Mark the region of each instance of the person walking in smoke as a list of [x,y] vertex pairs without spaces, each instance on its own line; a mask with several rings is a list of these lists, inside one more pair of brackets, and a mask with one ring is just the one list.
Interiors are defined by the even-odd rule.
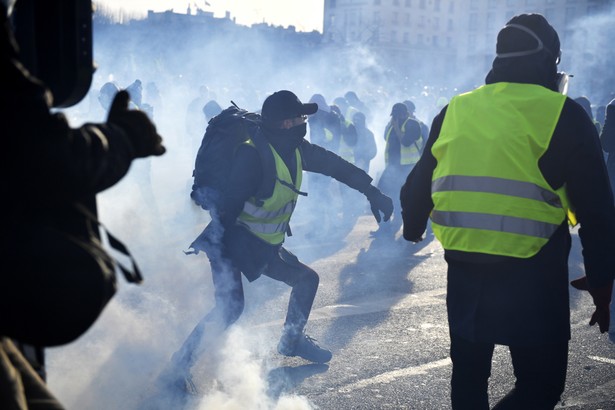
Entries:
[[[399,195],[395,194],[399,189],[405,178],[417,162],[423,148],[424,140],[419,122],[411,118],[407,106],[402,103],[395,103],[392,108],[390,122],[386,125],[384,135],[385,143],[385,167],[377,186],[385,193],[395,199],[399,210]],[[379,236],[394,237],[402,224],[401,214],[393,216],[392,223],[386,226],[381,226],[372,235]]]
[[352,117],[352,121],[356,130],[357,136],[357,142],[354,154],[355,165],[362,169],[367,173],[369,172],[371,162],[376,156],[377,152],[377,148],[373,132],[367,127],[365,114],[362,112],[355,112]]
[[[317,173],[309,173],[306,177],[307,188],[311,195],[306,198],[309,203],[322,208],[315,212],[310,212],[305,215],[307,228],[306,237],[317,239],[327,239],[332,237],[337,221],[340,200],[339,195],[334,195],[334,191],[339,193],[339,189],[328,176]],[[322,94],[316,93],[311,96],[309,102],[317,105],[317,111],[308,117],[309,142],[332,152],[338,153],[341,141],[341,121],[339,115],[333,111]],[[332,205],[331,198],[336,198]]]
[[210,341],[226,328],[238,320],[244,309],[242,274],[251,282],[264,275],[287,284],[292,288],[282,335],[277,348],[283,356],[297,356],[316,363],[327,363],[332,357],[332,353],[319,345],[304,332],[319,283],[318,274],[283,247],[285,237],[290,231],[289,223],[300,191],[303,171],[314,172],[330,176],[361,192],[367,197],[377,222],[388,221],[393,211],[393,201],[371,184],[372,179],[366,173],[329,151],[304,139],[308,116],[318,111],[315,103],[303,104],[292,91],[282,90],[267,96],[262,106],[262,125],[260,130],[274,153],[276,178],[271,177],[272,195],[260,201],[254,197],[265,175],[265,169],[256,150],[249,144],[242,144],[236,151],[227,189],[223,193],[221,209],[212,213],[212,221],[190,247],[197,251],[205,251],[210,261],[215,292],[215,307],[198,324],[172,359],[172,368],[189,372],[197,357],[197,349],[202,340]]
[[497,36],[496,56],[484,85],[470,92],[456,96],[434,119],[424,153],[401,189],[404,239],[420,242],[429,218],[435,235],[442,245],[448,266],[447,307],[452,365],[451,398],[453,409],[489,409],[488,383],[495,344],[508,346],[516,379],[514,387],[492,409],[553,409],[565,389],[570,331],[568,260],[571,244],[568,222],[578,218],[581,227],[578,232],[583,248],[586,276],[571,282],[574,287],[589,291],[596,307],[589,324],[598,324],[601,333],[609,329],[609,307],[615,271],[615,210],[595,126],[581,106],[559,92],[557,67],[560,57],[560,42],[557,33],[544,17],[538,14],[521,14],[512,18]]

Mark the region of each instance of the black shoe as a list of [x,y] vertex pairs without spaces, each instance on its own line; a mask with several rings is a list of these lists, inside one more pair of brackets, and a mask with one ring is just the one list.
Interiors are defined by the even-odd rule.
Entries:
[[288,336],[283,336],[278,345],[278,352],[285,356],[298,356],[315,363],[325,363],[330,361],[332,357],[332,353],[328,350],[322,348],[317,345],[315,339],[303,333],[296,337],[292,338]]

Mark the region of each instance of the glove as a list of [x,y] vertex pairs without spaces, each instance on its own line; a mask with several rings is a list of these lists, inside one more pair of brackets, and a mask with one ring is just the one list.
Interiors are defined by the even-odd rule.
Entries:
[[380,223],[382,219],[380,213],[382,212],[384,221],[388,221],[390,219],[394,209],[392,199],[384,194],[377,188],[371,185],[370,187],[365,195],[370,203],[371,210],[377,222]]
[[609,331],[610,317],[610,312],[609,307],[611,300],[613,283],[599,288],[590,288],[586,275],[575,280],[571,281],[571,285],[578,290],[585,290],[589,292],[593,299],[594,304],[596,308],[590,319],[590,325],[592,326],[598,323],[601,334]]
[[[406,216],[403,209],[402,210],[402,218],[403,222],[402,233],[404,239],[411,242],[416,243],[423,241],[424,238],[423,238],[422,234],[418,234],[415,228],[412,232],[410,228],[410,224],[405,222],[406,220]],[[424,228],[423,230],[420,232],[424,232]]]
[[123,90],[116,94],[110,108],[107,120],[108,123],[118,126],[126,133],[134,148],[136,158],[143,158],[152,155],[160,156],[166,152],[166,148],[162,144],[162,138],[157,132],[155,126],[144,112],[136,110],[129,110],[128,106],[130,98],[127,91]]

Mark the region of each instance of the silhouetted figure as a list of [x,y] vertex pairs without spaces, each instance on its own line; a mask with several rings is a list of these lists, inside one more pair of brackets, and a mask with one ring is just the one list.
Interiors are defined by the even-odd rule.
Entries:
[[384,131],[385,147],[385,167],[378,183],[378,187],[394,199],[396,206],[396,212],[393,217],[390,224],[381,226],[378,231],[372,233],[375,235],[383,235],[394,239],[402,223],[398,192],[405,178],[412,169],[420,157],[423,148],[424,142],[420,125],[417,121],[411,118],[406,105],[402,103],[394,103],[391,112],[391,118]]
[[2,75],[2,102],[1,121],[6,144],[2,161],[5,166],[6,183],[3,197],[7,217],[3,225],[2,261],[12,270],[3,272],[0,290],[0,409],[63,409],[13,341],[39,348],[62,345],[75,340],[93,324],[116,291],[114,261],[100,245],[97,216],[96,194],[113,185],[125,176],[132,161],[136,158],[163,154],[165,150],[153,124],[144,113],[128,110],[128,92],[122,91],[112,102],[107,122],[103,124],[88,124],[78,128],[71,128],[63,115],[50,112],[53,97],[42,82],[31,75],[20,62],[14,37],[8,23],[6,4],[1,2],[2,31],[0,40]]
[[214,100],[210,100],[203,106],[202,111],[206,122],[209,122],[213,117],[217,115],[222,111],[222,107]]

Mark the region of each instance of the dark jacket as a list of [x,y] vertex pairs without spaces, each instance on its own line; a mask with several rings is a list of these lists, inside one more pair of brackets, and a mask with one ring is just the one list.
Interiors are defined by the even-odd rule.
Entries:
[[[571,245],[571,237],[565,221],[539,253],[533,257],[524,259],[456,251],[444,251],[448,267],[447,304],[450,331],[469,340],[511,345],[533,345],[564,341],[570,339],[568,288],[568,258]],[[540,171],[554,190],[566,185],[580,225],[578,232],[582,243],[585,268],[588,279],[594,287],[610,284],[615,273],[615,211],[596,129],[581,106],[568,97],[565,103],[549,147],[539,162]],[[424,233],[433,205],[431,197],[431,181],[436,162],[430,150],[439,135],[446,112],[446,106],[435,119],[422,157],[408,177],[401,191],[402,214],[404,221],[404,237],[409,240],[417,239]],[[487,84],[503,81],[538,84],[553,89],[552,83],[541,71],[509,65],[511,60],[502,62],[494,62],[494,67],[487,77]]]
[[[255,195],[263,177],[261,161],[257,151],[248,145],[242,145],[236,152],[230,177],[228,187],[223,196],[223,213],[221,219],[221,224],[224,228],[222,235],[223,255],[229,258],[238,269],[251,281],[259,277],[261,271],[272,257],[276,255],[279,250],[280,246],[273,246],[256,237],[245,228],[235,224],[246,200]],[[302,139],[299,148],[301,154],[303,170],[330,176],[347,185],[361,192],[365,192],[370,186],[372,179],[369,175],[359,168],[351,164],[332,152]],[[296,170],[294,147],[282,140],[272,141],[268,136],[269,140],[288,167],[294,180],[298,176],[292,171]],[[217,222],[212,220],[211,226]]]
[[63,260],[59,252],[54,259],[54,232],[59,230],[81,238],[90,237],[94,233],[85,216],[74,208],[73,203],[82,204],[96,216],[95,194],[113,185],[125,175],[134,156],[134,148],[122,130],[105,125],[88,124],[76,129],[70,127],[63,115],[50,113],[50,94],[41,82],[29,74],[18,61],[16,47],[10,30],[6,24],[0,40],[1,56],[1,122],[3,129],[2,162],[5,176],[3,237],[2,260],[14,269],[4,270],[0,292],[0,335],[8,335],[25,342],[42,346],[65,343],[75,335],[67,335],[60,327],[80,318],[84,324],[93,322],[114,290],[115,283],[107,283],[104,290],[97,283],[83,284],[67,279],[65,270],[43,262],[41,254],[49,255],[60,266],[71,265],[72,259]]
[[[337,152],[339,148],[341,136],[341,126],[339,117],[333,112],[321,110],[320,109],[308,118],[310,142],[321,146],[330,151]],[[333,138],[328,142],[325,136],[325,130],[328,129],[333,133]]]
[[611,186],[615,188],[615,100],[612,100],[606,108],[606,112],[605,121],[601,131],[600,138],[603,150],[608,153],[607,163],[607,167],[611,182]]
[[[387,144],[385,148],[388,155],[388,161],[387,166],[399,166],[401,163],[401,146],[408,147],[413,144],[417,144],[417,149],[421,150],[423,147],[418,143],[421,133],[420,123],[415,119],[408,116],[404,134],[398,138],[395,135],[395,130],[391,131]],[[388,132],[393,125],[391,121],[398,121],[400,129],[406,120],[407,119],[397,119],[392,118],[386,126],[383,136],[386,142]]]

